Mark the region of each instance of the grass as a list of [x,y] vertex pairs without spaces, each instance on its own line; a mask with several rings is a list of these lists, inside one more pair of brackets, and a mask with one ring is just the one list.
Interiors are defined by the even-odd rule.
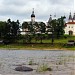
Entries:
[[69,39],[70,40],[75,40],[75,36],[67,36],[69,35],[66,36],[67,38],[54,39],[54,44],[52,46],[51,40],[53,39],[47,39],[49,40],[46,39],[41,41],[44,43],[40,44],[40,40],[35,43],[35,40],[33,39],[31,44],[24,44],[22,39],[17,42],[17,44],[12,44],[6,45],[0,44],[0,48],[3,49],[19,49],[17,50],[22,49],[27,50],[25,49],[30,50],[75,50],[75,46],[66,46],[66,45]]
[[36,65],[36,62],[35,64],[33,59],[31,60],[30,60],[28,65]]
[[0,48],[3,49],[15,49],[22,50],[20,49],[27,50],[75,50],[75,46],[70,47],[72,46],[64,46],[64,44],[62,43],[54,43],[52,46],[51,42],[49,45],[49,43],[47,44],[16,44],[4,45],[0,45]]
[[43,64],[38,67],[36,71],[39,72],[51,71],[52,71],[52,68],[49,68],[48,65],[43,63]]
[[37,72],[42,72],[47,71],[47,67],[48,68],[47,64],[44,64],[42,65],[37,68]]

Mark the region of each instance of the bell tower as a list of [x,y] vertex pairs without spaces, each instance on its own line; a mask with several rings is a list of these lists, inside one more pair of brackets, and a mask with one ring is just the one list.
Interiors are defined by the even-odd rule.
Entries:
[[75,21],[75,14],[74,12],[73,21],[74,23]]
[[31,15],[31,22],[35,22],[35,18],[34,9],[34,7]]
[[72,22],[72,16],[70,11],[69,20],[68,18],[69,22]]
[[50,17],[48,21],[49,22],[53,21],[52,20],[52,15],[50,15]]

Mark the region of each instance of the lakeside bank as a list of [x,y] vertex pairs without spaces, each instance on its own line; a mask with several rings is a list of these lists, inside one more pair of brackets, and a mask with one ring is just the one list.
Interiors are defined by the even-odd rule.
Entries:
[[62,44],[53,44],[53,45],[48,43],[46,44],[16,44],[4,45],[0,45],[0,49],[4,50],[8,49],[9,50],[75,50],[75,46],[65,46]]

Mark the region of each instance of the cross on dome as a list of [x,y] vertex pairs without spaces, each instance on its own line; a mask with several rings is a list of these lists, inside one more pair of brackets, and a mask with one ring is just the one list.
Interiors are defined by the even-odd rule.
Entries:
[[34,7],[32,12],[31,17],[35,17],[34,11]]

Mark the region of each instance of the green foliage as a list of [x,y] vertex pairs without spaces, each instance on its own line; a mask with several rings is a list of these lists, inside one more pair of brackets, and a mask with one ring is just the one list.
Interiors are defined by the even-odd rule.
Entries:
[[[3,40],[9,42],[13,43],[12,42],[16,43],[17,41],[17,44],[23,44],[28,43],[32,44],[36,43],[35,44],[37,43],[37,45],[32,47],[37,48],[41,48],[41,49],[46,47],[50,49],[51,48],[55,47],[56,48],[62,48],[62,47],[66,48],[70,48],[75,49],[74,47],[69,47],[64,45],[69,41],[67,40],[75,40],[75,37],[74,36],[64,35],[64,26],[65,20],[64,22],[65,17],[60,17],[62,18],[55,19],[49,22],[48,21],[48,26],[44,25],[46,24],[42,22],[36,23],[38,22],[32,23],[33,22],[27,23],[29,22],[23,22],[22,25],[22,29],[24,29],[28,30],[27,34],[23,35],[20,35],[19,32],[19,26],[20,24],[18,19],[15,23],[15,21],[11,21],[11,19],[8,19],[7,22],[0,21],[0,40]],[[47,32],[46,30],[46,27],[49,28]],[[41,45],[38,43],[44,43],[43,45],[41,44]],[[53,32],[49,34],[48,33],[48,32]],[[55,45],[52,45],[52,41],[53,43]],[[30,48],[33,46],[29,46]],[[27,48],[26,45],[25,47]],[[48,44],[50,45],[47,45]]]
[[31,59],[29,62],[29,65],[32,65],[33,63],[33,61]]
[[38,67],[36,71],[39,72],[51,71],[52,71],[52,68],[49,68],[48,65],[43,63],[43,64]]
[[17,37],[19,33],[19,20],[15,21],[17,22],[11,21],[11,19],[8,19],[7,22],[4,22],[0,21],[0,39],[2,39],[6,41],[12,41],[10,40],[14,41]]
[[27,22],[23,22],[22,25],[22,29],[24,29],[28,28],[28,23]]
[[65,22],[64,19],[66,18],[61,16],[61,18],[55,19],[51,20],[53,21],[48,22],[48,26],[49,30],[47,30],[53,33],[51,34],[55,35],[53,36],[58,38],[62,35],[64,35],[64,30],[65,24],[64,26]]
[[40,31],[41,33],[45,33],[46,31],[46,27],[45,23],[41,22],[39,25],[40,27]]
[[48,65],[47,64],[43,64],[37,68],[37,70],[38,72],[42,72],[47,71]]

